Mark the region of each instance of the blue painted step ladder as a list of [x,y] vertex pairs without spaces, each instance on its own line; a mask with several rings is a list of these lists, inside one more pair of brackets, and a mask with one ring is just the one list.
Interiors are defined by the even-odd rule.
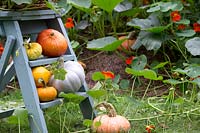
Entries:
[[[44,57],[33,61],[29,61],[24,47],[23,46],[23,35],[31,35],[31,41],[35,41],[38,33],[44,29],[50,28],[55,29],[59,31],[64,35],[68,42],[69,46],[67,52],[63,55],[64,61],[71,60],[77,61],[76,56],[70,44],[67,33],[65,29],[60,16],[51,10],[40,10],[36,11],[24,11],[20,12],[10,11],[0,11],[0,36],[6,37],[6,41],[4,51],[0,59],[0,93],[9,82],[12,77],[16,75],[19,83],[25,107],[28,111],[28,117],[30,126],[33,133],[37,133],[39,132],[46,133],[48,132],[45,120],[44,118],[43,109],[62,103],[63,99],[59,98],[55,100],[50,102],[40,103],[38,97],[35,83],[32,74],[31,68],[37,66],[50,64],[58,60],[58,58],[50,58]],[[80,103],[80,108],[82,112],[84,118],[91,119],[95,117],[95,113],[93,109],[93,102],[92,98],[86,95],[87,87],[86,82],[80,89],[77,93],[86,97],[86,99]],[[10,109],[0,113],[0,118],[4,118],[9,116],[13,114],[14,109]],[[13,64],[8,71],[5,71],[7,67],[10,56],[12,56],[13,60]]]

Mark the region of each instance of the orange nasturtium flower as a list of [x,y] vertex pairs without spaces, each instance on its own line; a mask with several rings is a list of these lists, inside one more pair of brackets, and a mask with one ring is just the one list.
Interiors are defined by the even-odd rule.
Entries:
[[132,64],[132,60],[133,61],[135,57],[133,56],[130,57],[125,60],[125,61],[127,65],[128,65]]
[[0,56],[1,56],[4,50],[3,44],[2,46],[0,43]]
[[147,127],[146,125],[146,130],[148,133],[152,133],[153,130],[155,130],[155,126],[153,125],[148,125]]
[[181,25],[178,25],[178,30],[184,30],[186,27],[187,26],[183,24],[179,24]]
[[65,24],[65,27],[69,29],[69,28],[73,28],[74,27],[74,23],[72,18],[67,18],[67,20]]
[[173,22],[176,22],[181,20],[181,16],[179,12],[178,11],[174,11],[172,12],[171,13],[171,17]]
[[104,75],[105,79],[113,79],[115,76],[113,72],[109,71],[102,71],[101,73]]
[[198,23],[194,23],[193,26],[194,31],[196,32],[200,32],[200,24]]

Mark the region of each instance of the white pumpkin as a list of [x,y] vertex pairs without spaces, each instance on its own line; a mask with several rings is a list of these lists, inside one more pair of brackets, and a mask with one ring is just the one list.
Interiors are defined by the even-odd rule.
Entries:
[[67,72],[65,76],[65,80],[62,80],[54,79],[54,76],[52,76],[49,82],[50,85],[54,87],[59,91],[57,92],[75,92],[79,90],[84,83],[85,79],[85,73],[83,68],[78,62],[72,61],[68,61],[64,63],[64,68],[66,71]]

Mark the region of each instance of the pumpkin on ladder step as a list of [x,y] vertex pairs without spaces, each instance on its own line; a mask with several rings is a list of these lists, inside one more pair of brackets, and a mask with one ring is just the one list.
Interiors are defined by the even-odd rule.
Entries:
[[85,73],[83,68],[78,62],[72,61],[68,61],[64,63],[64,66],[63,66],[67,73],[66,72],[65,79],[63,80],[54,79],[54,75],[53,74],[51,78],[50,79],[49,84],[57,89],[58,92],[77,92],[81,87],[84,83],[85,79]]

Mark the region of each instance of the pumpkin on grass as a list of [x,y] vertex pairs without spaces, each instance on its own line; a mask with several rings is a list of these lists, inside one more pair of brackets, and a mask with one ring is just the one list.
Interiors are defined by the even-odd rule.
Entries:
[[103,107],[108,110],[108,114],[103,114],[98,116],[93,120],[92,129],[94,131],[97,133],[119,133],[124,132],[122,133],[127,133],[131,128],[130,122],[124,117],[120,115],[117,115],[115,110],[111,103],[103,102],[96,106],[97,108],[99,107]]
[[44,87],[37,88],[37,92],[39,97],[39,100],[42,102],[46,102],[54,100],[57,96],[57,91],[54,87],[50,86],[46,86],[46,84],[42,78],[37,80],[39,81],[38,82],[42,83]]
[[37,88],[38,87],[44,87],[44,84],[40,82],[39,83],[39,79],[43,79],[46,85],[48,83],[51,76],[51,72],[44,67],[42,66],[37,66],[39,67],[34,67],[32,70],[32,74]]
[[56,30],[52,29],[46,29],[44,30],[43,30],[39,33],[37,37],[37,41],[42,47],[43,51],[43,55],[51,57],[57,57],[63,55],[66,51],[68,47],[68,44],[66,39],[63,35],[63,34]]
[[125,49],[126,50],[131,50],[131,46],[134,44],[135,40],[134,39],[130,39],[126,37],[128,36],[122,36],[117,39],[121,40],[127,38],[127,39],[122,42],[122,43],[117,49],[121,51],[121,50]]
[[79,63],[75,61],[66,61],[68,62],[63,62],[62,66],[67,73],[65,74],[65,78],[64,80],[56,79],[55,79],[53,74],[50,80],[49,83],[49,84],[55,87],[58,91],[59,92],[74,92],[78,91],[83,84],[85,80],[85,73],[83,68],[80,63]]
[[42,48],[40,44],[35,42],[31,42],[33,43],[25,43],[24,46],[26,50],[27,55],[29,60],[34,60],[38,58],[42,55]]

